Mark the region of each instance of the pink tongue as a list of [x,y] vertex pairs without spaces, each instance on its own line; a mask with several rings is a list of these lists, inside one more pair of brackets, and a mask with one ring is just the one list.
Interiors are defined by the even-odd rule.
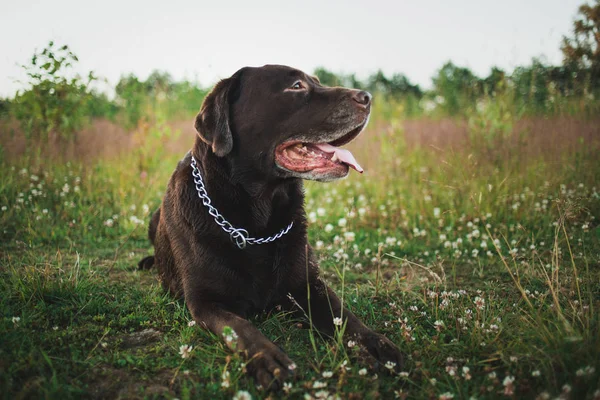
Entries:
[[332,145],[325,143],[320,144],[315,144],[315,146],[326,153],[335,154],[337,159],[353,168],[358,172],[363,173],[363,169],[357,162],[352,154],[349,150],[338,148]]

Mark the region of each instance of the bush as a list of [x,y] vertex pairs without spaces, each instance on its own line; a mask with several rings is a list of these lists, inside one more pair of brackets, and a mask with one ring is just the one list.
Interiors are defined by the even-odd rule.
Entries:
[[27,138],[39,140],[58,139],[74,139],[74,132],[82,127],[89,119],[89,107],[97,101],[89,87],[90,83],[97,79],[91,70],[84,79],[78,75],[68,78],[68,71],[78,60],[77,56],[66,45],[57,48],[52,41],[40,52],[35,52],[29,64],[22,66],[26,72],[28,79],[26,83],[28,88],[17,93],[11,107],[11,113],[19,120]]

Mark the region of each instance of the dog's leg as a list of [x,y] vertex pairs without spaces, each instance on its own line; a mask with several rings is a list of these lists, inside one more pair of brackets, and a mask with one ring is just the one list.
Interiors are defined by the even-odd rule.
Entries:
[[[278,390],[282,387],[284,382],[294,371],[295,365],[283,351],[266,337],[254,326],[247,320],[214,304],[195,301],[188,301],[191,296],[186,296],[186,301],[194,319],[197,323],[222,338],[231,350],[242,353],[248,361],[246,367],[249,372],[264,389]],[[232,328],[236,335],[223,335],[227,327]]]
[[310,284],[305,284],[304,289],[299,287],[291,293],[297,306],[301,307],[310,317],[312,322],[316,328],[329,336],[333,336],[337,325],[341,327],[345,324],[344,336],[345,340],[353,340],[364,346],[373,357],[382,364],[391,363],[396,371],[400,371],[403,365],[404,356],[396,346],[384,336],[375,332],[363,324],[354,314],[344,307],[336,294],[318,277],[314,276],[310,280]]

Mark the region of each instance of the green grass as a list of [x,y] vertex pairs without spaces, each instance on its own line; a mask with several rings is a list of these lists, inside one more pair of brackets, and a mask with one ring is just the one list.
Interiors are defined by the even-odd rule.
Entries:
[[[357,347],[349,347],[343,340],[322,338],[287,315],[275,312],[253,318],[259,329],[285,349],[298,365],[298,375],[289,392],[290,397],[399,398],[479,398],[557,396],[574,399],[599,397],[600,382],[600,203],[597,143],[561,151],[558,143],[555,156],[520,151],[508,136],[499,148],[475,142],[462,148],[407,148],[400,130],[394,124],[368,132],[353,152],[367,168],[365,176],[352,175],[348,180],[330,184],[307,183],[307,211],[311,220],[310,241],[318,250],[325,279],[342,295],[347,306],[370,326],[389,337],[409,356],[404,374],[396,375],[374,370]],[[0,392],[4,398],[231,398],[244,389],[255,398],[266,397],[243,372],[243,362],[215,337],[196,326],[187,326],[191,318],[183,303],[163,294],[154,271],[136,271],[136,262],[151,251],[145,236],[149,213],[158,206],[169,176],[180,156],[162,152],[165,137],[155,134],[139,151],[107,160],[59,164],[26,157],[13,164],[2,162],[3,178],[0,185]],[[193,346],[189,358],[180,357],[181,345]],[[373,127],[382,126],[376,115]]]

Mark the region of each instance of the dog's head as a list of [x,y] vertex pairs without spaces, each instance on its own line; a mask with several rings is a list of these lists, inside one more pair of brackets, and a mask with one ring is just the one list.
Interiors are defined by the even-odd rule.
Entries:
[[258,68],[247,67],[238,71],[230,78],[220,81],[206,98],[196,119],[195,126],[200,138],[209,145],[218,157],[228,157],[234,166],[251,170],[268,178],[285,178],[292,177],[322,181],[330,181],[348,176],[350,166],[362,173],[361,168],[349,151],[338,147],[350,142],[359,135],[366,125],[370,116],[371,96],[368,92],[353,89],[324,87],[316,78],[290,67],[275,65],[268,65]]

